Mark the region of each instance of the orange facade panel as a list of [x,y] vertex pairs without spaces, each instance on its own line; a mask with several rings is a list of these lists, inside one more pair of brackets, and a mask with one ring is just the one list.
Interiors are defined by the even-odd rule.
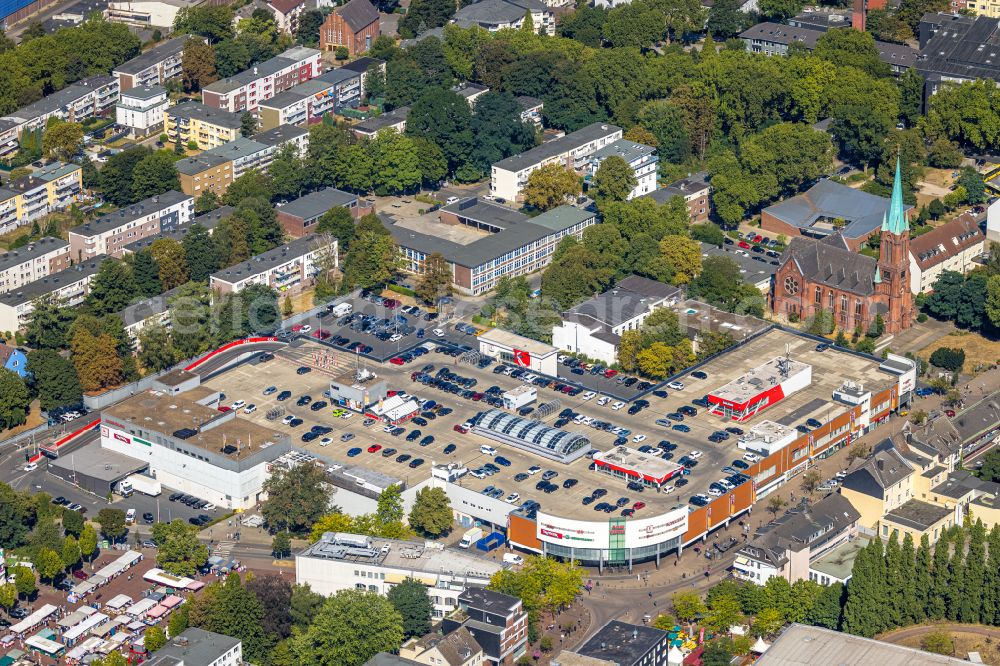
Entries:
[[508,520],[508,540],[529,549],[533,549],[538,551],[542,551],[542,543],[537,539],[536,522],[515,514],[510,514]]

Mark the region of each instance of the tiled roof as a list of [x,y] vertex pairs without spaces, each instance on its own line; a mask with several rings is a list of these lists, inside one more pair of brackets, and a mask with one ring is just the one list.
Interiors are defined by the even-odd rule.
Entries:
[[910,245],[910,253],[921,270],[925,270],[961,253],[970,248],[985,243],[985,237],[975,217],[967,212],[953,220],[911,240]]
[[873,258],[857,253],[849,249],[840,233],[820,240],[799,236],[792,239],[782,261],[782,266],[789,262],[794,262],[799,272],[809,281],[861,295],[872,295],[874,290],[877,261]]
[[369,0],[352,0],[335,11],[355,33],[360,31],[379,19],[379,15],[378,11]]

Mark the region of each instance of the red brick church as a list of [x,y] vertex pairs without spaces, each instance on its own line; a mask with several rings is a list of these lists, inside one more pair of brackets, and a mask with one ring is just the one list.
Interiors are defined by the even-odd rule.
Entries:
[[893,334],[909,328],[913,322],[914,308],[908,277],[910,233],[902,198],[900,169],[898,160],[889,210],[881,225],[879,255],[876,259],[851,251],[840,232],[818,239],[801,236],[793,238],[775,275],[771,296],[771,306],[774,314],[805,320],[822,310],[832,313],[837,328],[849,333],[859,326],[864,331],[868,331],[878,315],[882,316],[886,333]]

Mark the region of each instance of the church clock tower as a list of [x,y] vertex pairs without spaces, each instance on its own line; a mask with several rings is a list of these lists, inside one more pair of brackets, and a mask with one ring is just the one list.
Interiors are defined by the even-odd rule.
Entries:
[[910,235],[902,198],[900,161],[897,157],[895,174],[889,210],[883,220],[880,232],[880,253],[876,277],[876,292],[885,308],[883,315],[886,333],[897,333],[911,326],[913,314],[913,300],[908,277]]

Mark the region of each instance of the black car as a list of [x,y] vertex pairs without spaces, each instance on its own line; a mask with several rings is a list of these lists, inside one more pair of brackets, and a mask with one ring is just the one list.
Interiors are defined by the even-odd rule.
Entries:
[[52,500],[53,503],[60,506],[64,506],[70,503],[67,499],[61,496],[58,496]]
[[142,517],[145,522],[149,524],[153,523],[155,519],[153,513],[149,512],[145,512]]
[[277,395],[276,400],[278,401],[282,401],[286,400],[292,396],[292,392],[287,390],[283,390]]
[[706,372],[701,371],[695,371],[691,373],[691,377],[693,377],[697,379],[707,379],[708,376]]
[[449,454],[453,453],[456,449],[456,445],[452,444],[448,444],[444,449],[444,454]]
[[653,391],[653,395],[659,398],[667,398],[668,396],[669,395],[667,391],[663,390],[655,390],[657,391]]
[[724,429],[733,435],[740,436],[744,434],[743,430],[737,427],[728,427]]
[[403,463],[411,459],[412,456],[404,453],[400,455],[394,460],[398,463]]
[[315,440],[319,438],[319,434],[311,431],[308,431],[301,436],[301,441],[307,443]]
[[407,435],[405,439],[410,442],[415,441],[421,437],[421,430],[413,430]]
[[414,417],[411,422],[422,427],[426,427],[428,425],[428,421],[423,418],[419,417]]
[[416,468],[420,466],[425,462],[422,458],[417,458],[412,460],[409,464],[410,469],[411,468]]
[[328,406],[328,402],[320,400],[316,402],[311,405],[310,409],[313,411],[318,411]]
[[643,492],[644,488],[643,484],[635,481],[630,481],[627,485],[627,489],[637,492]]
[[296,374],[299,375],[303,375],[308,373],[311,372],[311,368],[305,366],[301,366],[296,370]]
[[600,498],[607,495],[608,491],[602,488],[597,488],[592,493],[593,498]]
[[582,503],[585,507],[586,506],[594,502],[595,498],[592,496],[587,496],[582,499]]
[[293,418],[288,424],[288,427],[294,428],[299,426],[302,425],[303,421],[301,418],[295,417],[297,418]]
[[675,481],[674,484],[675,487],[682,487],[688,484],[689,480],[685,477],[682,476]]
[[312,397],[309,395],[302,395],[296,402],[296,406],[303,406],[307,405],[312,402]]
[[178,500],[182,495],[181,493],[172,493],[168,498],[169,502],[174,502]]
[[513,477],[515,482],[521,482],[529,478],[530,475],[522,472],[517,474]]
[[822,423],[818,420],[814,418],[810,418],[806,420],[806,425],[814,429],[822,426]]
[[10,616],[19,619],[27,618],[26,617],[31,614],[31,610],[20,606],[16,607],[8,613]]
[[388,458],[397,453],[397,450],[393,448],[387,448],[382,451],[381,455],[384,457]]
[[568,489],[573,487],[578,484],[578,480],[574,478],[570,478],[565,480],[562,485],[564,489]]

